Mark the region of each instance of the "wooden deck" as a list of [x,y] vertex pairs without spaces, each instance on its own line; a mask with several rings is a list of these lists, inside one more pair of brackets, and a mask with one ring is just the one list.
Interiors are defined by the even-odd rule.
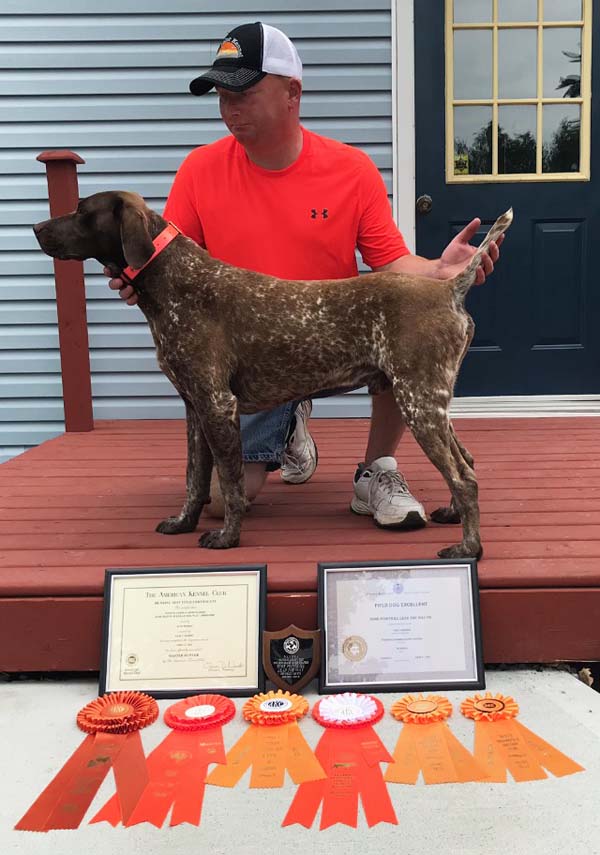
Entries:
[[[368,420],[312,420],[311,426],[319,447],[320,464],[309,484],[286,486],[275,472],[245,520],[240,549],[208,552],[197,548],[198,533],[168,537],[153,532],[157,521],[179,509],[184,493],[185,427],[182,421],[100,421],[92,433],[70,433],[50,441],[0,466],[0,671],[98,669],[104,572],[107,567],[154,567],[259,562],[268,564],[269,593],[268,626],[273,629],[292,622],[308,628],[316,626],[316,567],[318,561],[434,558],[439,548],[459,540],[459,528],[432,524],[413,533],[386,532],[348,511],[353,471],[364,453]],[[480,487],[484,557],[479,565],[485,661],[489,663],[600,660],[600,418],[456,419],[455,428],[475,457]],[[415,495],[431,510],[448,500],[447,487],[409,436],[399,454],[400,465]],[[215,523],[203,517],[199,530]]]

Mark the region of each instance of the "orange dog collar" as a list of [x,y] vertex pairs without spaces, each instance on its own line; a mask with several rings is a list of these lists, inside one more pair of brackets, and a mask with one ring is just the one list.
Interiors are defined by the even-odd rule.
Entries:
[[171,221],[167,226],[153,241],[155,251],[147,262],[140,269],[135,269],[129,266],[122,271],[121,278],[128,283],[132,283],[135,279],[175,238],[182,233]]

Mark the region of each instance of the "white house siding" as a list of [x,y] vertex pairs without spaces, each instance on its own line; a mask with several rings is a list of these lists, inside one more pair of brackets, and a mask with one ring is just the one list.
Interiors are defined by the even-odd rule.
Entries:
[[[63,431],[63,411],[52,262],[37,248],[30,225],[48,216],[46,172],[35,156],[45,149],[73,149],[87,161],[79,170],[80,195],[120,188],[141,192],[152,207],[161,210],[177,167],[191,149],[224,135],[214,96],[196,99],[188,93],[188,81],[211,62],[219,42],[229,28],[246,21],[260,20],[283,29],[296,43],[305,68],[302,120],[309,129],[361,147],[375,160],[392,195],[392,18],[389,0],[259,0],[155,0],[5,0],[0,3],[0,437],[0,461]],[[109,289],[96,261],[85,265],[95,419],[183,417],[183,408],[174,390],[157,368],[151,338],[139,309],[126,307]],[[324,416],[352,416],[368,414],[368,397],[363,393],[318,401],[314,414]]]

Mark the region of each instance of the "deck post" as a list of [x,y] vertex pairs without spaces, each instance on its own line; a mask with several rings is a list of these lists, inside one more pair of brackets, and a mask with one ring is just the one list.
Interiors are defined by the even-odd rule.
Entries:
[[[65,422],[65,431],[70,432],[81,432],[94,430],[90,366],[83,263],[76,261],[63,261],[54,259],[54,263],[59,339]],[[35,158],[46,165],[50,213],[51,217],[61,216],[75,210],[79,199],[77,165],[86,163],[78,154],[67,150],[44,151]]]

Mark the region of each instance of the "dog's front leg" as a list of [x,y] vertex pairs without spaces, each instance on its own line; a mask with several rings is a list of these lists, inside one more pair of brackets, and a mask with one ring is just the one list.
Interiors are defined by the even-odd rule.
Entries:
[[206,548],[219,549],[234,547],[239,545],[241,525],[246,506],[240,427],[237,398],[228,390],[211,394],[205,410],[201,418],[203,428],[214,458],[224,503],[224,524],[222,529],[204,533],[199,540],[199,545]]
[[187,428],[187,462],[186,485],[186,499],[178,516],[169,517],[158,524],[156,531],[165,534],[178,534],[195,530],[204,505],[210,501],[209,492],[213,461],[213,456],[205,437],[199,417],[189,402],[185,400]]

